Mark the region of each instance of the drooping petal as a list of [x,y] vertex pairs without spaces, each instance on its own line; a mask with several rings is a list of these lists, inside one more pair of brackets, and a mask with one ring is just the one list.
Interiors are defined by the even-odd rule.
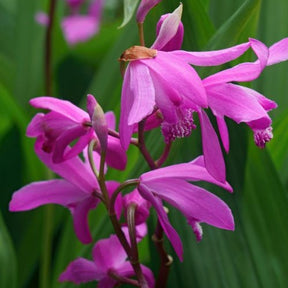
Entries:
[[130,87],[131,78],[130,75],[130,67],[132,63],[130,63],[127,68],[124,77],[121,96],[121,106],[120,121],[119,128],[120,138],[121,144],[124,150],[127,150],[129,146],[131,137],[133,132],[133,126],[129,126],[128,123],[128,119],[129,115],[134,99],[134,95]]
[[271,65],[276,64],[280,62],[288,60],[288,38],[285,38],[277,42],[270,47],[269,48],[269,56],[267,65]]
[[166,46],[174,37],[177,34],[179,26],[181,22],[181,18],[183,9],[183,6],[181,2],[178,8],[174,10],[174,12],[170,14],[166,17],[161,25],[159,32],[155,41],[151,47],[153,49],[162,50],[162,48]]
[[[180,21],[177,32],[176,33],[166,44],[167,45],[162,46],[161,51],[172,51],[181,49],[182,44],[184,35],[184,27],[181,21]],[[160,17],[160,19],[157,24],[156,29],[156,35],[158,36],[161,29],[161,27],[164,21],[170,14],[165,14]]]
[[245,43],[228,48],[219,50],[200,52],[189,52],[181,50],[179,51],[171,51],[171,54],[175,56],[181,57],[182,60],[193,65],[198,66],[217,66],[231,61],[237,58],[247,51],[250,47],[251,46],[249,42]]
[[178,234],[172,226],[169,221],[167,214],[164,209],[161,200],[153,195],[153,191],[150,190],[149,187],[142,183],[139,184],[138,190],[142,196],[144,198],[152,204],[157,212],[158,218],[164,231],[171,243],[177,255],[182,262],[183,258],[183,249],[181,240]]
[[119,267],[124,263],[127,258],[127,255],[118,239],[116,235],[111,235],[109,238],[100,240],[96,243],[93,249],[92,253],[94,262],[99,272],[103,272],[103,273],[111,268],[117,269]]
[[65,282],[67,281],[72,282],[76,284],[84,283],[101,279],[104,275],[100,273],[96,266],[93,262],[83,258],[78,258],[70,263],[64,272],[60,275],[59,280],[61,282]]
[[152,113],[154,108],[155,102],[155,91],[152,80],[150,75],[149,70],[146,66],[140,63],[138,61],[130,64],[130,87],[134,97],[131,109],[129,114],[128,121],[129,126],[139,122],[147,116]]
[[171,178],[169,179],[152,181],[146,184],[155,194],[175,207],[183,213],[187,219],[200,222],[204,222],[219,228],[230,230],[234,230],[234,223],[232,214],[230,208],[221,199],[204,189],[196,186],[180,179]]
[[94,16],[78,15],[71,15],[73,16],[68,16],[63,19],[61,25],[66,40],[70,45],[74,45],[80,42],[84,42],[90,39],[91,38],[98,32],[99,28],[99,24]]
[[70,206],[70,210],[73,216],[73,221],[75,233],[78,238],[82,243],[86,244],[90,243],[94,240],[93,239],[91,235],[88,223],[88,214],[90,210],[96,208],[96,207],[100,201],[100,200],[96,198],[91,196],[86,198],[83,201],[76,203],[75,207],[74,205]]
[[9,207],[9,211],[24,211],[33,209],[43,205],[50,204],[58,204],[67,207],[72,203],[76,202],[81,201],[87,197],[87,194],[79,189],[79,188],[64,180],[60,179],[51,180],[38,182],[34,182],[23,187],[14,193],[10,202]]
[[218,137],[206,113],[203,110],[198,113],[201,127],[202,141],[203,152],[205,161],[205,165],[209,173],[217,180],[225,184],[226,178],[226,171],[225,164],[223,156]]
[[88,113],[87,113],[70,102],[68,101],[55,98],[51,97],[47,97],[43,96],[44,97],[39,97],[31,99],[29,102],[33,107],[37,108],[46,109],[57,112],[60,114],[62,114],[67,117],[76,122],[81,123],[82,123],[84,119],[88,119],[86,120],[89,121],[89,117]]
[[141,2],[138,8],[136,15],[136,21],[139,23],[143,23],[145,20],[146,16],[151,9],[158,4],[161,0],[141,0]]
[[37,113],[32,119],[30,122],[27,127],[26,134],[27,137],[36,137],[41,134],[43,133],[43,122],[45,118],[45,114],[41,113]]

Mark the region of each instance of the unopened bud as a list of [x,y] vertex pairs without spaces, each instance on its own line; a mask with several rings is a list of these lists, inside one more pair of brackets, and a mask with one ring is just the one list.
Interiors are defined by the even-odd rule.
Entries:
[[92,124],[92,126],[99,140],[101,147],[101,151],[105,151],[107,148],[108,128],[104,112],[103,112],[102,108],[97,102],[93,95],[89,94],[87,96],[87,108]]

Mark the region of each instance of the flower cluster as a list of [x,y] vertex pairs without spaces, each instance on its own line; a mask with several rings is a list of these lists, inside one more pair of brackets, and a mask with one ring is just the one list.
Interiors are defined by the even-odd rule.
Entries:
[[[157,25],[157,37],[151,48],[134,46],[126,50],[119,59],[127,63],[122,89],[119,134],[116,130],[115,115],[111,112],[104,113],[92,95],[87,95],[87,112],[66,101],[48,97],[38,97],[29,102],[34,108],[47,109],[48,113],[37,113],[28,126],[27,136],[36,138],[35,151],[40,160],[62,178],[31,183],[15,192],[10,203],[10,211],[25,211],[50,203],[62,205],[71,211],[76,235],[82,243],[87,244],[93,241],[87,219],[89,211],[96,208],[100,201],[104,203],[115,231],[109,238],[98,241],[93,248],[93,261],[79,258],[72,262],[60,276],[60,281],[71,281],[77,283],[98,280],[100,287],[111,287],[123,283],[144,287],[154,287],[154,277],[149,268],[139,264],[137,244],[147,233],[146,222],[152,207],[156,211],[158,219],[156,238],[164,232],[181,261],[183,257],[183,249],[180,237],[170,222],[163,201],[179,210],[186,218],[199,242],[202,238],[201,222],[226,230],[234,230],[234,222],[231,210],[221,199],[195,183],[201,181],[209,182],[232,192],[232,188],[226,179],[225,164],[220,144],[229,152],[229,136],[225,116],[238,123],[244,122],[253,130],[255,144],[261,148],[273,137],[269,111],[277,107],[276,103],[252,89],[239,85],[240,82],[251,81],[259,77],[265,67],[288,59],[288,39],[283,39],[269,48],[256,39],[250,39],[245,43],[217,51],[195,52],[181,50],[184,30],[181,20],[182,4],[173,13],[162,16]],[[72,44],[96,32],[98,25],[94,16],[99,12],[102,1],[92,1],[89,16],[78,16],[78,10],[83,1],[67,0],[72,14],[61,22],[68,42]],[[168,155],[172,144],[177,138],[189,137],[195,128],[194,117],[199,119],[202,137],[203,154],[190,162],[161,167]],[[138,147],[151,169],[134,179],[129,179],[122,183],[105,179],[107,166],[119,170],[125,170],[127,159],[126,153],[130,144]],[[218,66],[240,57],[250,48],[257,59],[253,62],[245,62],[201,79],[193,66]],[[163,135],[164,152],[158,160],[154,161],[145,145],[144,133],[160,127]],[[136,18],[141,26],[150,9],[161,1],[142,1],[137,12]],[[208,108],[216,118],[220,140],[207,114]],[[76,30],[72,26],[81,23],[87,28]],[[126,193],[128,187],[133,187],[130,192]]]

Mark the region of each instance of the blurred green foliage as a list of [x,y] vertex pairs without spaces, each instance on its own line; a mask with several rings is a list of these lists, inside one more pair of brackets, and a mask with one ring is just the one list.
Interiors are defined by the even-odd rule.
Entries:
[[[181,214],[171,208],[172,223],[183,238],[184,250],[184,262],[180,263],[176,257],[171,270],[169,287],[222,288],[259,287],[288,287],[288,201],[287,197],[288,177],[288,99],[287,62],[270,68],[254,83],[253,87],[279,104],[279,109],[273,113],[274,129],[274,139],[263,152],[254,146],[252,136],[246,127],[229,122],[231,137],[231,152],[226,157],[228,180],[235,189],[232,195],[210,186],[208,187],[229,204],[235,217],[236,225],[235,233],[204,226],[204,240],[197,244],[192,232]],[[35,113],[28,105],[28,99],[43,95],[44,29],[35,22],[35,12],[42,10],[47,11],[48,0],[0,0],[0,153],[1,157],[0,174],[1,180],[0,209],[0,288],[40,287],[43,251],[47,251],[45,235],[50,228],[52,238],[50,283],[45,287],[75,287],[70,283],[57,283],[58,276],[72,259],[81,256],[89,257],[92,245],[83,247],[74,235],[69,212],[57,207],[53,209],[51,219],[44,219],[45,209],[41,208],[25,213],[10,213],[7,208],[13,192],[31,181],[45,179],[47,171],[33,153],[33,141],[25,136],[26,126]],[[121,86],[122,82],[117,59],[125,49],[138,43],[137,28],[134,17],[123,29],[116,29],[123,21],[123,1],[107,1],[102,26],[99,34],[87,42],[68,48],[59,25],[65,11],[64,1],[58,1],[53,46],[53,96],[69,100],[84,107],[86,93],[93,93],[105,110],[114,110],[119,116]],[[184,50],[219,49],[246,41],[248,37],[257,37],[268,45],[288,35],[287,15],[288,11],[288,0],[234,0],[183,0],[183,21],[185,28]],[[201,152],[199,130],[191,138],[175,142],[169,162],[189,161]],[[149,13],[145,26],[146,45],[152,44],[155,38],[155,26],[160,15],[174,10],[180,3],[175,0],[164,0]],[[123,180],[127,177],[139,175],[146,167],[134,148],[129,153],[129,164],[127,170],[119,175],[119,171],[109,171],[109,177]],[[108,236],[112,230],[105,216],[105,208],[101,207],[90,215],[95,240]],[[141,246],[141,258],[154,268],[158,261],[150,242],[146,240]],[[157,155],[163,146],[155,133],[146,137],[153,154]],[[96,287],[91,283],[80,287]]]

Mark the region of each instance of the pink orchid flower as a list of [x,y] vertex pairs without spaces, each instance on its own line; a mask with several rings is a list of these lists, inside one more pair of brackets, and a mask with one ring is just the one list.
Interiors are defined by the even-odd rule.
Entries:
[[220,65],[241,56],[251,45],[250,41],[246,43],[222,50],[205,52],[189,52],[178,50],[181,46],[183,37],[183,26],[181,22],[182,4],[171,14],[162,16],[157,26],[157,31],[158,35],[150,50],[153,57],[144,57],[131,61],[126,70],[122,90],[120,124],[119,129],[121,142],[124,149],[128,148],[133,131],[135,131],[135,125],[150,116],[157,110],[161,111],[162,119],[162,132],[167,143],[181,137],[189,136],[191,132],[195,127],[192,116],[194,112],[199,113],[200,121],[202,127],[203,143],[203,149],[207,168],[212,175],[220,181],[224,182],[226,177],[225,170],[225,166],[218,138],[203,108],[208,108],[208,101],[205,88],[200,78],[193,67],[189,64],[204,66]]
[[144,22],[146,17],[150,10],[154,7],[160,2],[163,0],[141,0],[141,1],[136,14],[136,20],[138,23],[142,23]]
[[[30,100],[30,104],[36,108],[51,110],[47,114],[39,113],[35,115],[28,126],[26,133],[28,137],[36,137],[43,136],[44,139],[42,149],[47,152],[52,154],[52,158],[55,163],[59,163],[76,156],[83,151],[83,150],[92,139],[98,139],[92,126],[89,114],[68,101],[58,99],[51,97],[39,97]],[[108,165],[119,170],[123,170],[125,167],[127,159],[126,154],[121,145],[119,140],[108,135],[107,142],[107,153],[106,160]],[[116,125],[115,118],[113,112],[106,112],[105,117],[109,129],[114,129]],[[79,139],[71,149],[65,149],[69,144],[76,139]],[[96,151],[100,152],[100,146],[99,144]],[[88,99],[93,95],[88,95],[87,98]]]
[[[116,279],[131,277],[135,275],[134,271],[129,261],[127,261],[127,255],[125,252],[116,235],[111,235],[108,239],[104,239],[97,242],[92,251],[93,261],[82,258],[79,258],[70,263],[64,272],[60,275],[59,282],[70,281],[77,284],[93,281],[99,281],[98,287],[105,288],[112,288],[120,284]],[[148,267],[141,265],[142,272],[147,281],[149,287],[154,287],[154,278],[151,271]],[[141,232],[142,236],[144,231]]]
[[[84,151],[84,163],[78,156],[56,165],[52,160],[51,154],[44,152],[42,148],[44,140],[40,135],[35,142],[35,151],[37,155],[44,164],[54,172],[64,179],[55,179],[46,181],[34,182],[23,187],[14,193],[10,202],[9,207],[9,211],[25,211],[33,209],[46,204],[56,204],[61,205],[69,209],[72,213],[75,232],[79,240],[85,244],[92,242],[92,237],[89,229],[87,216],[90,210],[96,208],[100,201],[95,195],[95,192],[101,193],[98,183],[88,163],[88,158],[87,151]],[[121,194],[116,200],[115,209],[116,213],[120,218],[122,206]],[[108,191],[111,195],[119,184],[114,181],[108,181],[107,186]],[[94,151],[94,161],[99,170],[100,161],[100,156]]]
[[158,218],[164,231],[175,250],[180,260],[182,260],[183,250],[181,241],[179,236],[170,223],[166,212],[163,207],[162,200],[166,201],[173,206],[180,210],[187,219],[193,230],[196,236],[197,240],[201,240],[202,232],[199,223],[203,222],[222,229],[234,230],[234,222],[232,214],[228,206],[220,199],[203,188],[196,186],[187,181],[206,181],[217,185],[231,192],[233,188],[226,182],[220,182],[210,175],[205,166],[203,156],[200,156],[193,161],[188,163],[178,164],[158,169],[142,174],[140,178],[140,182],[138,189],[141,196],[151,203],[154,207],[158,215]]

